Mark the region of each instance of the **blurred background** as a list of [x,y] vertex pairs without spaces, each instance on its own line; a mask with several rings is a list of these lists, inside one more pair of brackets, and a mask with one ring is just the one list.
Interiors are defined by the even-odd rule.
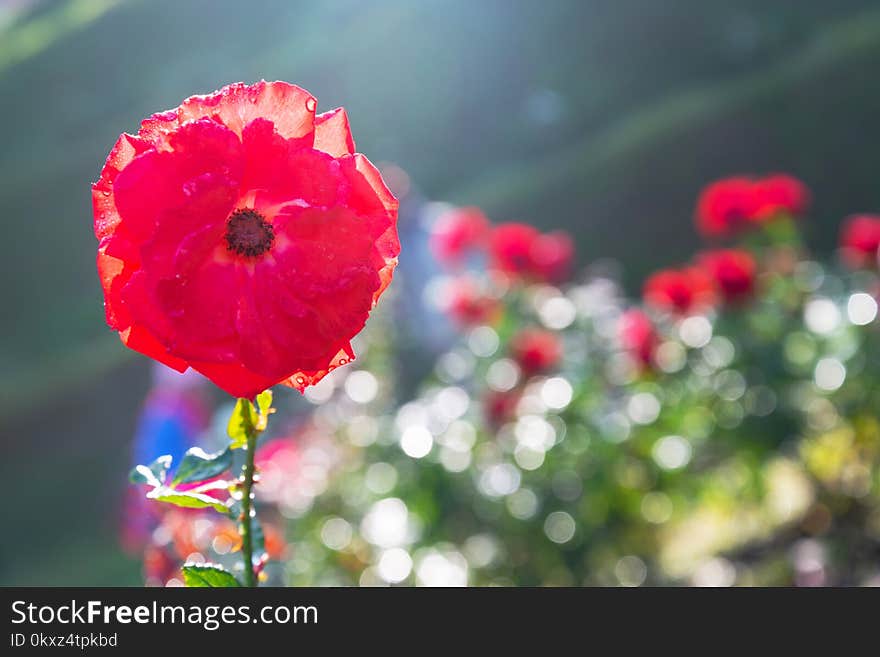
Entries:
[[[880,208],[880,149],[880,88],[875,84],[880,55],[880,3],[865,0],[678,0],[660,3],[652,0],[417,0],[298,2],[210,0],[0,0],[0,216],[7,245],[0,266],[5,304],[0,319],[0,437],[3,443],[0,478],[17,497],[4,503],[0,577],[2,584],[119,585],[142,583],[141,562],[120,549],[119,527],[138,414],[153,380],[149,362],[125,349],[105,325],[95,267],[89,187],[119,132],[134,132],[142,117],[230,82],[281,79],[304,86],[319,99],[319,111],[345,105],[360,152],[405,170],[413,196],[481,207],[496,221],[519,220],[572,234],[581,265],[610,257],[620,264],[623,288],[636,292],[648,271],[687,258],[699,241],[692,227],[694,197],[707,180],[738,172],[788,170],[809,184],[816,202],[806,238],[817,254],[831,253],[842,215]],[[402,213],[402,273],[419,282],[419,231],[414,214]],[[421,379],[419,359],[398,374],[404,382]],[[430,361],[430,351],[409,339],[406,348]]]

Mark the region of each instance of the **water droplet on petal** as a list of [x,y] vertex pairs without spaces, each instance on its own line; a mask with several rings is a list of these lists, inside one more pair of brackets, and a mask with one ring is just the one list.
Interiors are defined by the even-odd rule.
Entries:
[[317,103],[315,98],[311,97],[310,98],[306,100],[306,107],[307,111],[311,112],[315,112],[316,110]]

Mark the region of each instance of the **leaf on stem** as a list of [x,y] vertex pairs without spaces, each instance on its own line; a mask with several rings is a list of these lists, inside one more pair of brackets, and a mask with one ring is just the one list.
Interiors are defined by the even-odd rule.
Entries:
[[258,415],[255,407],[248,399],[242,398],[238,398],[228,424],[227,429],[228,434],[232,441],[230,448],[235,449],[244,448],[247,444],[248,436],[255,433],[258,420]]
[[220,565],[212,564],[185,564],[182,569],[185,585],[188,587],[240,587],[238,580],[227,570]]
[[228,513],[228,507],[223,502],[212,496],[190,490],[182,491],[163,485],[155,488],[147,494],[147,498],[162,502],[173,504],[180,507],[193,508],[212,508],[224,514]]
[[129,473],[129,479],[132,483],[139,484],[146,484],[154,487],[161,486],[164,482],[173,458],[169,455],[163,455],[158,458],[149,465],[138,465]]
[[180,463],[172,482],[173,486],[204,481],[215,477],[232,467],[233,457],[230,448],[214,454],[209,454],[197,446],[187,451]]

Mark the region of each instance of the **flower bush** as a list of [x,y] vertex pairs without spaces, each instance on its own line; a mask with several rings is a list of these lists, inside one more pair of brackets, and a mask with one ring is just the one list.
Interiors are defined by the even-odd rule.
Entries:
[[[766,184],[748,183],[756,219],[725,234],[729,244],[697,253],[691,262],[649,276],[641,303],[630,300],[612,276],[598,266],[564,282],[532,266],[541,232],[521,224],[484,225],[466,248],[485,257],[442,259],[447,268],[441,305],[452,316],[461,338],[438,358],[432,374],[415,395],[401,397],[387,358],[395,342],[393,323],[383,317],[366,332],[360,369],[336,372],[307,393],[309,421],[283,439],[309,455],[315,468],[277,464],[295,497],[265,500],[286,521],[289,550],[281,580],[293,585],[424,585],[865,584],[878,582],[877,547],[880,542],[880,408],[877,253],[865,248],[857,266],[847,254],[855,240],[843,238],[838,262],[821,263],[808,256],[798,232],[810,193],[790,176],[775,176]],[[464,312],[455,300],[466,289],[476,311]],[[709,192],[703,193],[696,214],[699,228]],[[571,251],[565,246],[558,253],[570,265]]]

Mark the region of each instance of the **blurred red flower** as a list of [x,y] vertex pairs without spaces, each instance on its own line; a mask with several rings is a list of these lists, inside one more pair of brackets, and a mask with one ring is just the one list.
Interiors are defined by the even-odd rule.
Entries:
[[521,390],[515,389],[508,391],[489,391],[483,400],[483,411],[489,427],[495,430],[513,418],[522,395]]
[[483,293],[475,283],[468,279],[463,278],[453,281],[449,289],[449,295],[446,301],[445,310],[454,321],[463,326],[492,325],[499,319],[502,311],[502,306],[499,300]]
[[698,266],[703,269],[712,281],[723,300],[729,303],[739,303],[750,297],[754,291],[756,280],[756,262],[749,252],[737,249],[720,249],[706,252],[699,255],[697,259]]
[[397,202],[370,161],[356,152],[343,108],[315,116],[317,100],[303,89],[283,82],[260,82],[254,85],[232,84],[210,95],[189,97],[175,110],[156,114],[143,121],[137,136],[122,134],[111,151],[97,183],[93,185],[94,226],[99,245],[97,263],[105,297],[106,319],[127,346],[181,371],[191,366],[233,396],[251,397],[278,382],[303,389],[321,379],[330,369],[353,358],[350,340],[361,330],[373,305],[390,282],[400,248],[396,230]]
[[556,284],[562,283],[569,278],[574,257],[574,243],[568,234],[562,231],[556,231],[540,235],[534,242],[531,250],[532,272],[537,279],[546,282]]
[[562,359],[562,345],[560,339],[555,333],[541,329],[526,329],[521,331],[512,338],[510,347],[512,356],[519,366],[525,376],[531,376],[545,372],[556,367]]
[[654,352],[659,340],[653,322],[644,312],[638,309],[631,309],[621,314],[618,325],[618,336],[622,347],[642,368],[651,366]]
[[880,258],[880,215],[863,214],[850,217],[845,222],[841,232],[840,243],[844,260],[849,266],[857,268],[868,267],[876,267]]
[[787,174],[774,174],[755,179],[743,176],[730,177],[713,182],[704,188],[698,199],[696,213],[697,229],[706,237],[730,237],[756,224],[784,215],[796,217],[803,215],[808,209],[810,202],[810,190],[799,180]]
[[702,310],[713,305],[715,301],[715,296],[713,283],[701,269],[694,267],[688,267],[681,269],[668,269],[659,271],[649,277],[644,286],[643,295],[647,304],[660,310],[678,315],[685,315]]
[[565,281],[570,272],[574,255],[574,246],[570,237],[562,231],[543,234],[531,225],[514,222],[497,225],[492,233],[490,246],[493,266],[498,270],[508,274],[531,280],[557,284]]
[[484,247],[489,237],[491,230],[489,221],[479,208],[473,207],[465,207],[452,210],[441,215],[437,220],[434,231],[431,237],[431,249],[437,259],[443,263],[455,264],[461,261],[469,251]]
[[511,222],[500,224],[495,227],[491,236],[491,253],[493,266],[499,270],[512,275],[527,276],[532,273],[532,248],[540,233],[535,227],[523,223]]
[[756,181],[754,190],[755,198],[755,209],[753,219],[760,222],[781,215],[797,217],[805,214],[809,207],[811,199],[810,191],[801,181],[787,174],[772,174]]
[[752,180],[745,177],[731,177],[711,183],[703,189],[698,198],[696,213],[696,220],[699,231],[706,237],[716,237],[729,236],[741,231],[748,226],[756,210],[756,202]]

